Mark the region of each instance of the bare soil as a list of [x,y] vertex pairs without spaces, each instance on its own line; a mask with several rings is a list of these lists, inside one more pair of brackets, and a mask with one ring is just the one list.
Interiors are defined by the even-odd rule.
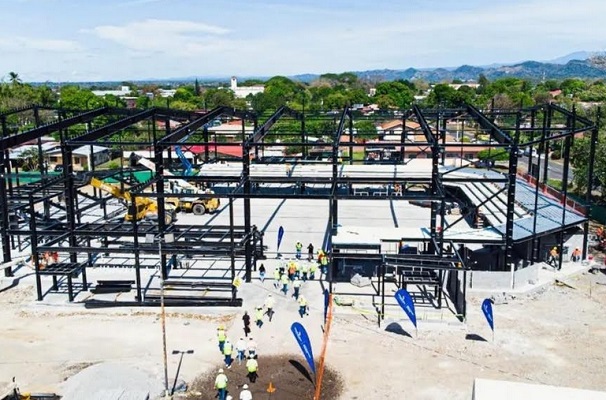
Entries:
[[[313,399],[314,391],[313,375],[309,372],[306,361],[301,357],[290,354],[283,355],[265,356],[259,359],[259,376],[254,384],[249,381],[245,367],[234,362],[230,370],[223,368],[229,380],[228,385],[229,394],[235,399],[239,399],[240,389],[247,383],[254,399],[261,398],[269,398],[273,400]],[[197,378],[193,384],[188,399],[197,400],[214,400],[217,393],[213,388],[218,369],[224,367],[218,364],[217,367]],[[322,385],[322,394],[321,399],[326,400],[338,399],[343,389],[343,381],[339,374],[326,365]],[[270,397],[268,391],[270,381],[275,390]]]

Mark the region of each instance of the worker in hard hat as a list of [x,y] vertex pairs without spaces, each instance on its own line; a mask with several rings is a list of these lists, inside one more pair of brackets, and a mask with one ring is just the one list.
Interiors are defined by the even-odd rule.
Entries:
[[240,393],[239,400],[251,400],[253,399],[252,394],[248,389],[248,385],[246,384],[245,383],[242,387],[242,391]]
[[226,340],[226,333],[224,325],[220,325],[217,329],[217,336],[219,348],[220,352],[223,353],[224,344]]
[[552,267],[557,269],[558,267],[558,263],[559,253],[557,247],[554,247],[550,250],[549,255],[548,262]]
[[225,376],[224,371],[223,369],[219,369],[218,374],[215,380],[215,388],[218,392],[218,399],[221,400],[226,400],[228,379],[226,375]]
[[301,255],[303,246],[301,242],[299,241],[297,241],[295,246],[296,252],[296,257],[297,259],[301,259]]

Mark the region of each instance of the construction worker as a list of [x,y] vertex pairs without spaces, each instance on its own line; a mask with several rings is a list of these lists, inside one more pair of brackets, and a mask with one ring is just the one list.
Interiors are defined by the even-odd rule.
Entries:
[[557,248],[558,247],[553,247],[550,251],[549,255],[548,262],[552,267],[557,268],[558,258],[559,254]]
[[257,360],[253,357],[249,357],[249,358],[246,363],[246,367],[248,372],[248,376],[251,383],[253,383],[256,381],[258,369],[258,364]]
[[298,279],[296,279],[293,283],[293,292],[294,290],[293,297],[296,299],[294,300],[298,300],[299,296],[300,289],[301,285],[301,281]]
[[299,306],[299,313],[302,319],[307,312],[307,301],[304,296],[301,295],[298,300]]
[[317,260],[320,264],[321,260],[321,259],[324,255],[325,254],[323,250],[321,249],[319,250],[318,251],[318,255]]
[[596,232],[597,240],[599,241],[603,239],[605,234],[605,231],[603,226],[599,226],[596,230]]
[[301,274],[303,282],[306,282],[308,278],[308,270],[309,272],[308,265],[306,264],[302,264],[301,267]]
[[247,345],[243,338],[240,338],[236,344],[237,358],[239,366],[245,358],[245,354],[247,346]]
[[297,272],[297,266],[295,262],[291,260],[288,265],[288,278],[290,281],[294,280],[296,272]]
[[267,314],[269,318],[269,323],[270,321],[271,323],[274,312],[273,308],[275,304],[275,299],[271,296],[273,295],[269,294],[265,301],[264,305],[266,309],[266,314]]
[[264,282],[265,278],[266,270],[263,263],[262,263],[259,268],[259,278],[262,283]]
[[255,319],[256,325],[260,328],[262,327],[263,323],[263,308],[262,306],[258,306],[255,310]]
[[225,342],[223,352],[225,363],[227,368],[230,370],[233,359],[232,360],[233,350],[234,352],[233,346],[229,340],[228,338]]
[[280,278],[281,276],[280,271],[278,267],[277,266],[274,270],[273,276],[274,280],[274,286],[277,290],[279,288],[280,282]]
[[222,354],[223,352],[224,344],[226,340],[226,334],[225,329],[223,325],[220,325],[217,329],[217,336],[219,344],[219,349]]
[[321,272],[323,274],[326,276],[327,276],[328,270],[328,258],[326,254],[327,253],[323,253],[322,257],[320,258]]
[[246,384],[244,384],[242,388],[243,389],[240,393],[239,400],[253,400],[252,394],[248,389],[248,385]]
[[576,262],[580,261],[581,257],[581,251],[577,246],[573,251],[571,257],[571,261]]
[[284,295],[286,295],[288,291],[288,287],[289,279],[287,275],[285,274],[283,274],[281,278],[282,288]]
[[314,248],[313,244],[311,243],[310,242],[307,248],[308,250],[308,261],[312,261],[313,260]]
[[315,274],[318,268],[316,263],[314,262],[313,261],[309,267],[309,278],[310,280],[314,280],[315,278]]
[[303,244],[299,241],[298,240],[295,246],[296,250],[296,257],[297,259],[301,259],[301,255]]
[[257,355],[257,344],[253,339],[252,337],[251,337],[247,346],[248,354],[249,357],[256,357]]
[[221,400],[226,400],[228,379],[226,375],[224,373],[223,369],[219,369],[218,374],[215,380],[215,388],[217,389],[218,393],[218,399]]
[[248,335],[251,331],[250,326],[250,317],[247,311],[245,311],[243,317],[242,316],[243,323],[244,327],[243,325],[244,332],[246,337],[248,337]]

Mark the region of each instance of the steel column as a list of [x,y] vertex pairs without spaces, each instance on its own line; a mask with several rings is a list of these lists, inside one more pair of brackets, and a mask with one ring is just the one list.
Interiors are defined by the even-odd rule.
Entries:
[[513,239],[514,217],[515,219],[514,208],[516,203],[515,194],[517,173],[518,157],[518,146],[520,134],[520,124],[521,116],[519,112],[516,115],[516,124],[515,137],[509,151],[509,164],[507,190],[507,204],[506,217],[505,240],[505,253],[503,270],[506,270],[507,266],[513,264]]
[[599,138],[599,129],[601,125],[601,107],[597,107],[596,125],[591,134],[590,150],[589,161],[590,159],[587,178],[587,190],[585,196],[586,209],[585,214],[588,220],[584,224],[584,235],[583,252],[582,256],[584,260],[587,258],[589,231],[589,218],[591,213],[592,197],[592,191],[594,176],[594,164],[596,149]]

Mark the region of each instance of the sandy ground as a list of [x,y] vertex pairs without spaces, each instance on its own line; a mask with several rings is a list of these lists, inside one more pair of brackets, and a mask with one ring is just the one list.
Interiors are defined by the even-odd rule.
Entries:
[[[606,301],[606,274],[583,274],[566,281],[576,289],[565,286],[550,286],[536,293],[515,298],[494,306],[496,326],[495,342],[479,308],[482,299],[470,298],[467,324],[458,324],[442,321],[420,321],[418,337],[407,319],[391,318],[379,328],[374,317],[336,306],[327,356],[328,363],[340,372],[345,382],[344,399],[470,399],[473,379],[477,377],[566,386],[606,391],[606,376],[603,372],[606,351],[602,345],[606,335],[603,311]],[[8,382],[14,375],[24,390],[61,392],[64,380],[91,364],[110,362],[146,370],[163,383],[162,351],[159,308],[136,309],[86,310],[80,305],[63,302],[34,303],[34,288],[26,280],[16,287],[0,293],[0,382]],[[180,356],[171,354],[172,350],[194,350],[194,354],[185,354],[178,377],[190,382],[222,360],[215,343],[215,331],[218,324],[227,323],[229,336],[236,340],[241,334],[241,309],[169,309],[167,320],[169,382],[173,383]],[[318,282],[307,283],[302,291],[311,301],[310,317],[299,318],[295,301],[279,295],[267,280],[263,285],[257,281],[244,286],[241,292],[251,308],[271,293],[278,297],[274,321],[252,331],[259,346],[260,372],[263,367],[263,354],[297,353],[298,349],[289,328],[292,321],[299,320],[308,328],[317,357],[321,348],[322,322],[321,287]]]
[[[418,314],[433,316],[421,319],[417,338],[411,324],[395,305],[387,310],[388,318],[379,329],[375,316],[360,311],[371,307],[336,307],[326,361],[342,375],[346,386],[342,399],[470,399],[474,377],[569,386],[606,391],[606,376],[603,372],[606,349],[602,345],[606,331],[603,315],[606,296],[606,276],[599,272],[566,279],[574,288],[552,285],[531,295],[523,295],[494,306],[496,326],[495,342],[480,309],[482,298],[469,297],[467,323],[460,323],[446,310],[435,313],[419,310]],[[135,366],[164,387],[161,326],[158,308],[86,309],[80,302],[91,295],[87,292],[80,293],[73,304],[68,303],[64,284],[60,293],[49,293],[43,302],[35,301],[34,280],[26,266],[16,272],[20,278],[17,286],[0,292],[0,386],[15,376],[21,388],[28,391],[65,393],[71,377],[92,364],[120,365],[119,374]],[[323,309],[322,286],[318,281],[306,283],[301,292],[310,300],[310,315],[301,319],[297,313],[298,306],[292,298],[283,296],[267,281],[263,284],[256,280],[241,287],[238,295],[244,299],[244,308],[170,308],[167,312],[168,387],[177,377],[191,383],[198,376],[215,369],[222,359],[215,338],[217,325],[226,323],[229,335],[235,342],[242,334],[241,314],[263,303],[269,292],[277,298],[275,319],[260,329],[253,327],[253,335],[259,346],[259,371],[263,372],[263,354],[296,354],[300,351],[289,329],[293,321],[301,321],[309,332],[315,355],[319,356],[322,340]],[[299,240],[305,245],[312,241],[318,247],[325,237],[328,202],[277,201],[253,202],[254,223],[266,232],[265,243],[275,253],[275,238],[279,225],[286,229],[282,253],[292,252],[294,243]],[[344,225],[392,227],[405,220],[408,225],[424,226],[428,211],[399,202],[392,207],[379,208],[370,202],[354,201],[339,214]],[[135,278],[131,268],[94,268],[88,271],[91,284],[100,279]],[[211,216],[183,216],[184,222],[226,224],[229,220],[224,211]],[[277,260],[264,261],[270,277]],[[355,291],[349,284],[339,284],[337,289],[344,292]],[[194,354],[184,354],[179,368],[180,355],[172,351],[194,350]],[[242,209],[236,207],[236,221],[241,221]],[[0,289],[7,286],[7,280],[0,277]],[[49,287],[50,279],[44,277],[45,287]],[[371,209],[373,218],[364,218]],[[144,274],[144,284],[151,278]],[[277,391],[289,389],[276,386]]]

